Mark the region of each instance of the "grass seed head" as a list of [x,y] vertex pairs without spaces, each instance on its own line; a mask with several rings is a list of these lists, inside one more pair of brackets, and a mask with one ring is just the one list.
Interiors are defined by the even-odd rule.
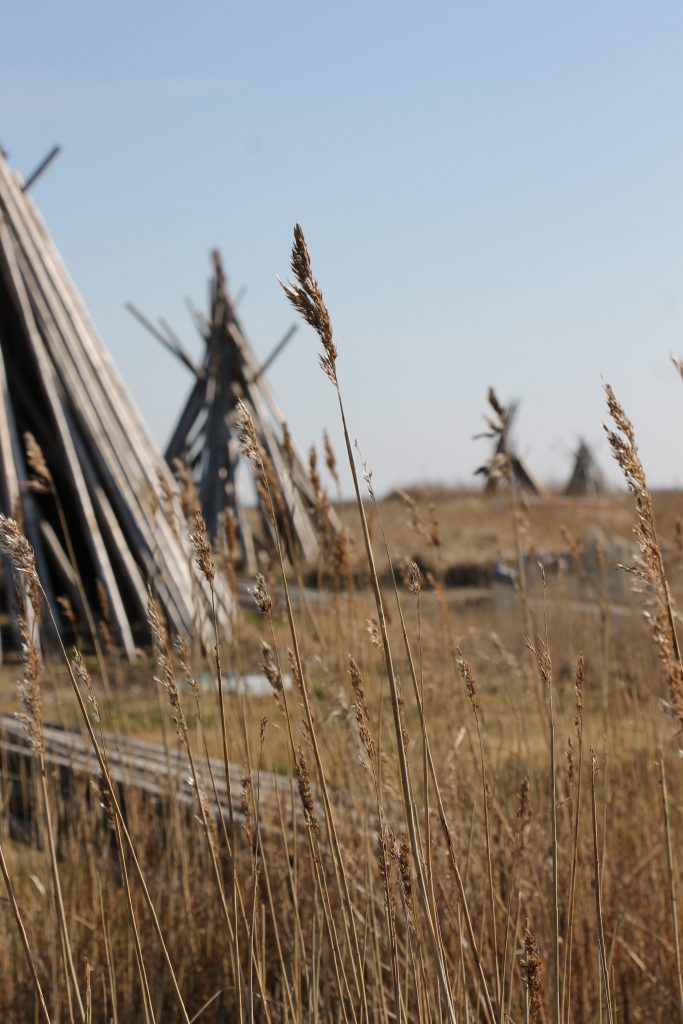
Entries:
[[61,595],[57,597],[57,604],[58,604],[63,618],[73,628],[76,624],[76,616],[70,599],[65,595]]
[[575,703],[576,711],[575,724],[578,736],[581,728],[583,715],[583,693],[585,677],[585,663],[583,653],[579,653],[575,681]]
[[176,636],[173,643],[173,648],[183,671],[186,683],[190,689],[195,700],[198,701],[199,697],[199,688],[191,666],[191,657],[189,648],[185,639],[180,636]]
[[0,551],[9,558],[15,573],[26,585],[29,598],[36,618],[40,615],[40,583],[36,567],[35,556],[33,549],[18,522],[14,519],[0,514]]
[[667,579],[663,559],[656,532],[652,499],[638,451],[633,426],[609,384],[605,384],[608,410],[616,429],[605,428],[612,453],[622,471],[629,489],[635,500],[637,519],[635,533],[640,553],[631,566],[622,566],[650,589],[654,610],[646,610],[656,648],[666,675],[672,708],[679,722],[683,722],[683,663],[676,633],[675,620],[676,614]]
[[296,281],[286,283],[280,282],[286,297],[307,323],[317,332],[323,347],[323,352],[320,357],[321,367],[333,384],[337,384],[336,362],[337,358],[337,350],[333,340],[331,320],[320,288],[312,273],[310,257],[301,225],[296,223],[290,263]]
[[296,770],[298,787],[304,811],[305,820],[308,827],[314,836],[318,838],[320,834],[320,827],[315,813],[315,809],[313,797],[307,765],[303,749],[299,746],[296,759]]
[[173,471],[178,482],[178,494],[183,515],[189,525],[192,521],[194,508],[199,502],[199,496],[195,482],[187,465],[181,458],[175,458],[172,463]]
[[24,711],[17,716],[26,729],[31,748],[35,754],[42,754],[44,747],[42,706],[42,697],[40,681],[42,666],[39,650],[29,630],[25,616],[21,611],[18,615],[18,623],[21,639],[21,654],[23,669],[22,679],[19,684],[19,697]]
[[175,499],[175,495],[166,466],[157,466],[157,478],[161,494],[163,511],[166,519],[176,540],[180,541],[180,532],[176,512]]
[[457,666],[465,683],[468,696],[475,714],[478,712],[480,706],[473,674],[470,664],[462,658],[458,658]]
[[329,436],[325,429],[323,432],[323,443],[325,455],[325,460],[327,468],[336,485],[339,486],[339,477],[337,467],[337,462],[335,454],[331,444]]
[[377,836],[376,854],[380,876],[384,884],[385,894],[385,905],[390,918],[393,922],[396,915],[396,899],[394,883],[394,874],[392,866],[394,860],[393,855],[395,844],[395,838],[393,832],[386,825],[380,825]]
[[25,432],[24,437],[27,464],[35,478],[28,483],[31,489],[37,492],[48,492],[54,489],[53,479],[49,469],[42,450],[34,436],[31,432]]
[[535,1021],[541,1019],[543,1015],[543,964],[537,940],[533,932],[526,926],[524,938],[524,952],[521,963],[524,980],[529,994],[529,1001],[531,1013],[531,1019]]
[[531,807],[529,793],[529,776],[525,775],[520,785],[517,815],[517,823],[521,846],[523,847],[531,822]]
[[368,635],[373,646],[378,650],[382,651],[382,639],[379,624],[375,618],[371,617],[366,622],[366,627]]
[[212,587],[215,577],[215,571],[210,547],[207,537],[205,522],[198,502],[193,508],[192,516],[193,522],[193,530],[190,537],[194,550],[196,564],[208,582]]
[[263,467],[263,452],[259,443],[253,418],[250,411],[241,399],[237,402],[238,418],[239,442],[241,453],[259,469]]
[[367,767],[373,774],[375,761],[375,745],[370,730],[370,722],[367,702],[363,685],[362,675],[359,666],[353,657],[349,654],[348,663],[348,669],[355,697],[355,714],[360,736],[368,761]]
[[148,592],[148,620],[150,625],[157,664],[157,681],[163,686],[167,693],[171,709],[173,722],[179,739],[184,740],[186,733],[186,722],[182,707],[170,650],[168,633],[161,609],[150,588]]
[[293,650],[288,647],[287,650],[288,661],[291,673],[298,690],[303,695],[303,681],[296,656]]
[[249,592],[253,598],[257,608],[258,612],[270,621],[272,617],[272,599],[267,587],[265,578],[262,573],[257,573],[255,580],[255,586]]
[[398,871],[408,916],[412,924],[414,920],[413,887],[411,864],[411,858],[409,842],[407,835],[402,835],[397,850],[397,861]]
[[244,818],[244,830],[250,845],[253,845],[256,832],[253,808],[254,807],[253,786],[251,774],[244,770],[241,775],[241,807]]
[[291,434],[287,424],[285,421],[282,426],[282,431],[283,435],[282,440],[282,448],[290,474],[293,470],[295,459],[295,454]]
[[271,646],[265,641],[261,640],[260,646],[261,654],[261,667],[263,672],[275,693],[280,694],[283,688],[283,682],[281,674]]
[[415,561],[410,561],[408,569],[408,588],[411,594],[417,597],[420,595],[422,587],[422,579],[419,567]]
[[86,698],[92,709],[92,718],[95,723],[99,725],[101,721],[99,707],[92,679],[85,665],[80,651],[76,648],[73,648],[72,662],[74,673],[79,684],[86,692]]

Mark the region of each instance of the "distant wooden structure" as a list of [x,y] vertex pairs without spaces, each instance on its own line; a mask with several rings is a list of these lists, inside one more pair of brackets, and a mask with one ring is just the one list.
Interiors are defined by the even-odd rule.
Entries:
[[[134,656],[136,644],[149,640],[146,612],[148,584],[152,584],[173,631],[191,638],[199,629],[208,643],[211,635],[211,603],[207,583],[194,568],[186,523],[179,529],[175,517],[181,515],[173,477],[157,450],[89,316],[28,193],[28,185],[12,172],[0,153],[0,512],[21,519],[36,553],[38,570],[59,624],[90,624],[105,618],[116,642],[129,658]],[[217,583],[220,624],[229,628],[230,598],[226,588]],[[7,604],[11,606],[13,591],[10,572],[3,572],[3,587]]]
[[[251,473],[254,467],[241,457],[238,434],[237,402],[242,401],[251,414],[265,459],[265,466],[276,509],[278,530],[288,556],[310,565],[316,562],[320,548],[319,499],[303,461],[287,429],[285,419],[264,374],[295,332],[291,328],[263,363],[259,363],[241,325],[227,282],[219,252],[212,252],[213,273],[210,288],[210,308],[207,317],[192,313],[204,345],[202,364],[196,365],[164,320],[158,328],[129,303],[128,309],[165,347],[174,353],[194,376],[192,387],[172,434],[165,453],[168,464],[176,469],[179,462],[188,468],[194,479],[211,539],[218,539],[225,513],[233,514],[239,544],[241,568],[252,574],[257,568],[254,539],[238,483],[238,474],[242,465]],[[268,500],[258,476],[255,480],[256,501],[266,538],[273,538],[273,527]],[[335,532],[341,528],[335,512],[328,506],[325,511],[326,528]]]
[[569,496],[597,497],[606,493],[607,488],[604,476],[594,457],[592,450],[584,440],[580,439],[574,454],[572,472],[563,493]]
[[486,419],[491,431],[476,436],[490,438],[494,441],[492,457],[475,471],[475,475],[482,475],[485,479],[485,492],[492,495],[506,479],[508,470],[516,484],[521,490],[533,495],[544,496],[547,492],[515,449],[511,436],[511,429],[518,410],[518,404],[514,401],[508,407],[501,406],[492,389],[489,389],[488,400],[495,415],[496,420]]

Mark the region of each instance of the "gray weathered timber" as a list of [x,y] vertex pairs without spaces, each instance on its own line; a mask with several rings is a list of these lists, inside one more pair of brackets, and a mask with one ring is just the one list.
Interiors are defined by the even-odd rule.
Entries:
[[[115,736],[105,736],[108,767],[114,782],[124,790],[129,789],[156,801],[175,800],[195,812],[197,798],[192,783],[187,755],[181,747],[164,747],[143,741]],[[3,795],[14,819],[26,820],[32,809],[26,806],[28,795],[22,781],[38,768],[24,725],[11,715],[2,715],[0,719],[0,764],[4,766]],[[60,773],[62,792],[65,796],[78,783],[87,785],[100,777],[99,763],[88,737],[77,732],[46,725],[44,729],[45,759],[49,771]],[[223,760],[212,758],[210,763],[221,812],[226,819],[228,812],[227,787],[229,782],[236,824],[242,824],[241,800],[243,767],[231,763],[227,780]],[[276,812],[278,795],[284,803],[288,803],[292,792],[290,780],[285,776],[262,771],[258,774],[259,804],[267,819]],[[196,756],[196,765],[209,806],[214,814],[219,815],[205,758]],[[68,803],[64,803],[64,813],[68,813]],[[254,772],[254,788],[258,781]]]
[[105,545],[102,538],[67,422],[63,403],[60,396],[54,368],[47,354],[43,340],[34,320],[28,295],[5,226],[0,224],[0,243],[8,272],[7,284],[13,288],[15,301],[21,310],[26,328],[26,339],[40,375],[54,428],[57,432],[64,457],[68,485],[74,498],[84,529],[84,535],[94,562],[97,574],[106,590],[120,642],[126,654],[131,658],[134,653],[134,644],[130,627]]
[[[63,382],[75,399],[85,391],[90,400],[89,404],[74,400],[74,411],[77,416],[95,416],[99,424],[89,427],[98,434],[100,445],[98,451],[108,469],[115,467],[116,486],[113,490],[113,500],[117,502],[120,488],[127,488],[126,503],[121,503],[121,514],[125,516],[131,511],[139,513],[137,521],[141,543],[155,533],[165,533],[170,540],[170,528],[165,519],[152,512],[149,496],[154,489],[156,475],[167,471],[157,456],[146,429],[125,392],[125,388],[106,351],[81,314],[82,302],[73,288],[65,286],[56,293],[54,310],[62,330],[55,337],[55,342],[62,345],[63,358],[56,364],[64,375]],[[164,551],[168,564],[168,581],[162,581],[162,585],[185,574],[186,560],[178,556],[177,545],[170,544]],[[50,272],[61,274],[57,254],[44,248],[39,253],[47,273],[40,276],[38,284],[50,288]],[[135,487],[138,478],[142,478],[145,486]],[[175,593],[177,607],[184,605]],[[26,216],[36,218],[30,209]]]
[[[154,444],[92,322],[85,305],[68,274],[46,228],[19,179],[0,156],[0,486],[0,511],[11,516],[19,509],[37,556],[38,568],[52,609],[58,614],[55,598],[65,591],[72,597],[72,582],[64,558],[69,547],[62,531],[68,529],[78,565],[69,565],[85,587],[89,603],[97,601],[101,584],[123,652],[133,658],[137,644],[149,636],[145,616],[148,584],[152,585],[173,632],[189,637],[198,630],[205,645],[212,643],[212,601],[209,585],[193,563],[188,524],[184,522],[173,476]],[[23,442],[26,432],[35,435],[65,512],[61,520],[51,493],[32,494]],[[219,630],[230,630],[231,598],[226,581],[215,580]],[[173,507],[179,526],[167,519],[169,494]]]
[[[263,364],[259,363],[245,336],[236,312],[236,303],[229,293],[219,254],[213,253],[214,273],[210,283],[210,311],[208,317],[200,316],[190,304],[191,315],[205,346],[201,378],[195,377],[190,393],[167,446],[166,457],[170,465],[181,458],[194,477],[208,529],[213,538],[217,537],[225,512],[234,515],[241,552],[241,568],[250,573],[256,569],[256,551],[237,487],[239,453],[235,454],[239,429],[237,406],[242,401],[252,417],[259,443],[267,458],[277,495],[276,509],[278,532],[291,563],[315,564],[319,555],[320,541],[315,513],[317,498],[301,456],[293,444],[286,453],[284,443],[285,419],[265,379],[265,372],[290,339],[295,329],[288,331]],[[257,500],[265,535],[273,538],[273,526],[269,507],[261,489],[257,487]],[[329,529],[338,532],[342,528],[334,511],[329,510]],[[174,340],[175,336],[164,322],[168,337]]]

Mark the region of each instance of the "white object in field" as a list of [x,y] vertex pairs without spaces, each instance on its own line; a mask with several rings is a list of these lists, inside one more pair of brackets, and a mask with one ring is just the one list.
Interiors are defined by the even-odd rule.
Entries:
[[[257,672],[240,674],[233,672],[222,676],[222,688],[224,692],[242,694],[253,696],[266,696],[274,692],[268,679],[263,673]],[[206,690],[216,690],[216,678],[207,672],[202,672],[199,678],[200,686]],[[286,691],[291,689],[292,681],[289,673],[282,676],[283,687]]]

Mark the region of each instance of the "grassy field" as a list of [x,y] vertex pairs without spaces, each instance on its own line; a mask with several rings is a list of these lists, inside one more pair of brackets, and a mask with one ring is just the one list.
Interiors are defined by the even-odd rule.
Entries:
[[[274,556],[249,608],[236,601],[231,637],[216,636],[223,673],[264,671],[272,688],[267,696],[217,695],[215,652],[177,647],[152,600],[149,611],[156,647],[130,666],[112,648],[100,664],[91,653],[39,656],[27,633],[23,660],[2,670],[2,709],[22,711],[33,746],[33,769],[23,784],[23,824],[10,815],[11,773],[3,764],[0,844],[3,876],[0,1020],[11,1022],[338,1021],[641,1022],[683,1021],[679,940],[683,671],[676,633],[676,597],[682,589],[677,522],[683,499],[674,493],[649,496],[626,415],[610,397],[614,451],[632,491],[593,502],[550,498],[526,504],[513,485],[494,497],[421,489],[375,503],[360,480],[357,501],[338,510],[349,532],[341,547],[331,540],[311,574],[325,581],[324,591],[297,595],[295,573]],[[155,796],[114,785],[107,758],[118,736],[154,742],[183,757],[183,774],[170,773]],[[297,235],[289,297],[321,336],[323,369],[341,400],[331,326],[301,238]],[[66,790],[44,758],[43,722],[79,728],[100,760],[93,777]],[[227,812],[216,814],[208,755],[240,766],[243,781]],[[3,521],[0,541],[30,583],[31,559],[11,523]],[[516,571],[516,584],[496,582],[487,572],[457,575],[459,567],[488,567],[499,559]],[[198,562],[210,579],[215,561],[195,523],[193,536]],[[615,565],[636,558],[635,576]],[[192,796],[191,808],[175,799],[180,790]]]

